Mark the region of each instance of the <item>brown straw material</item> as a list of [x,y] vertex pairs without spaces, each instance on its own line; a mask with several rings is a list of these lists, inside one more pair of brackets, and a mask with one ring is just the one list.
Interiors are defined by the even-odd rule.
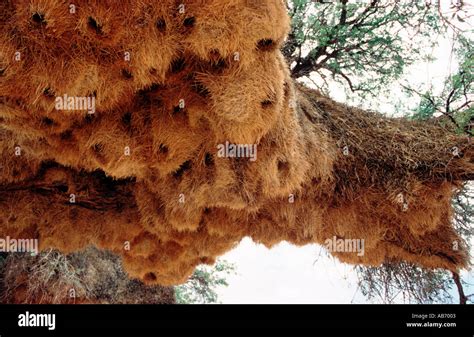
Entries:
[[[93,245],[121,256],[127,273],[148,283],[165,285],[183,283],[199,263],[213,263],[216,257],[234,248],[245,235],[269,247],[284,240],[298,245],[321,243],[333,238],[365,240],[365,253],[333,252],[343,262],[377,265],[387,260],[406,260],[430,268],[458,269],[468,265],[468,254],[452,224],[451,198],[464,181],[474,179],[474,148],[466,137],[457,136],[440,122],[418,122],[390,118],[340,104],[317,92],[294,83],[279,49],[290,27],[282,0],[134,1],[75,1],[75,7],[57,0],[8,0],[0,2],[0,167],[0,237],[38,238],[41,251],[52,248],[68,253]],[[222,157],[218,149],[229,143],[256,146],[256,156],[235,157],[228,151]],[[76,104],[57,109],[57,97],[95,98],[93,114]]]

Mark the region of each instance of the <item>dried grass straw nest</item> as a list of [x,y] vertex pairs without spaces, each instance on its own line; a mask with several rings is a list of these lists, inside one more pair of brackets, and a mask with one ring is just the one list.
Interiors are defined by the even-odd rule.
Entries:
[[[456,269],[468,266],[469,257],[460,237],[453,228],[451,198],[466,180],[472,180],[474,170],[472,142],[436,122],[422,123],[390,118],[342,105],[317,92],[294,83],[279,49],[289,29],[289,20],[282,2],[273,0],[252,1],[232,0],[189,1],[76,1],[73,14],[68,4],[50,0],[27,1],[7,0],[0,3],[0,163],[3,169],[0,178],[0,237],[39,238],[40,250],[58,249],[66,254],[93,245],[121,256],[128,275],[152,284],[170,285],[184,282],[198,264],[214,262],[216,257],[235,247],[244,236],[269,246],[285,240],[298,245],[323,242],[334,237],[365,240],[365,254],[333,252],[343,262],[376,265],[388,260],[407,260],[426,267]],[[256,144],[258,159],[218,157],[218,144]],[[95,97],[95,114],[80,110],[56,110],[55,99],[62,97]],[[453,250],[453,242],[459,242],[459,250]]]

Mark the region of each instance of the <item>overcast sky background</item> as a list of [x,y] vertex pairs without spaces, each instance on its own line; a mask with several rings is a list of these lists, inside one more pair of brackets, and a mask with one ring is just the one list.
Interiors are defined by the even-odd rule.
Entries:
[[[228,287],[218,289],[219,300],[223,303],[316,303],[321,304],[344,303],[369,303],[357,287],[357,277],[352,265],[343,264],[328,256],[323,247],[316,245],[310,245],[299,247],[283,242],[270,249],[255,243],[247,237],[234,250],[227,253],[222,258],[236,265],[236,274],[227,277]],[[406,78],[410,83],[424,85],[432,85],[436,89],[441,90],[443,82],[447,75],[457,70],[457,61],[452,54],[451,41],[445,38],[439,40],[438,46],[433,49],[432,53],[436,60],[430,63],[425,62],[414,65],[408,69]],[[394,105],[401,96],[401,88],[395,84],[391,90],[392,96],[379,99],[377,110],[391,116],[395,113]],[[339,86],[335,85],[330,88],[331,97],[341,102],[347,102],[346,94]],[[464,287],[466,294],[474,293],[474,272],[462,272],[462,279],[472,285]],[[418,105],[419,101],[418,97],[407,98],[406,103],[408,107],[414,107]],[[453,287],[452,292],[455,304],[458,300],[457,289]]]

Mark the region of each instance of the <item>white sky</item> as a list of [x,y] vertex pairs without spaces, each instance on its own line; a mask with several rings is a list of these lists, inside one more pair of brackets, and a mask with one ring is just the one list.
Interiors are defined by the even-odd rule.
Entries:
[[350,303],[356,293],[357,284],[355,275],[352,271],[352,266],[339,263],[335,259],[327,257],[320,246],[310,245],[299,247],[283,242],[270,249],[254,243],[248,238],[245,238],[238,247],[223,257],[237,266],[237,274],[227,278],[230,287],[219,289],[219,300],[224,303]]
[[[227,277],[229,287],[218,289],[219,299],[222,303],[316,303],[320,304],[333,303],[366,303],[367,299],[361,294],[357,287],[357,278],[352,266],[340,263],[336,259],[327,256],[323,248],[317,245],[310,245],[302,247],[297,247],[284,242],[270,249],[254,243],[246,237],[237,248],[221,257],[235,265],[237,274]],[[440,91],[445,76],[457,68],[456,60],[451,58],[451,42],[447,39],[441,39],[437,48],[433,49],[434,62],[416,64],[408,69],[406,79],[411,83],[431,85]],[[394,85],[392,97],[379,100],[386,103],[380,104],[377,110],[391,116],[394,112],[393,104],[400,96],[400,88]],[[330,91],[332,98],[342,102],[347,101],[344,91],[335,85]],[[464,281],[474,285],[474,272],[462,274]],[[408,107],[416,107],[419,101],[418,97],[407,98]],[[464,288],[467,294],[474,293],[474,286]],[[458,299],[456,287],[452,291],[455,303]]]

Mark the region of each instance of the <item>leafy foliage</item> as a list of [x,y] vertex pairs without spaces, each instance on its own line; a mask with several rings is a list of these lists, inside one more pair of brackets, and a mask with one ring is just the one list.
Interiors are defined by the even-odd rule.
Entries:
[[474,40],[464,36],[460,35],[455,40],[454,50],[459,61],[459,69],[451,76],[445,79],[442,92],[438,95],[434,94],[432,88],[426,92],[422,93],[408,85],[404,85],[405,91],[418,94],[420,97],[420,103],[413,115],[413,119],[428,119],[434,117],[436,114],[446,116],[456,127],[459,133],[466,133],[472,136],[472,128],[474,121]]
[[193,274],[185,284],[175,287],[176,302],[182,304],[197,304],[218,303],[217,287],[228,286],[226,279],[227,276],[235,273],[235,266],[232,264],[224,260],[218,260],[213,267],[202,266],[197,268]]
[[434,6],[420,1],[413,2],[388,0],[384,1],[372,0],[369,4],[357,1],[316,2],[309,0],[293,0],[288,2],[288,7],[292,20],[292,30],[282,51],[290,64],[293,77],[299,78],[311,75],[318,75],[322,80],[323,85],[318,85],[321,90],[326,91],[329,85],[328,78],[348,86],[351,91],[363,96],[369,95],[377,96],[378,92],[385,89],[390,82],[399,78],[407,66],[429,55],[426,51],[436,44],[435,36],[443,29]]

